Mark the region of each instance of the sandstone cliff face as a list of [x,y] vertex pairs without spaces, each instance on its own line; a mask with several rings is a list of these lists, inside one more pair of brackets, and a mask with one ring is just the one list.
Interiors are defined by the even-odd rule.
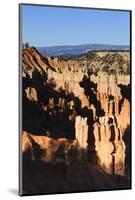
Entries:
[[[94,123],[94,129],[95,143],[95,147],[97,155],[98,156],[100,165],[101,165],[106,172],[112,174],[114,173],[118,175],[124,175],[125,171],[125,144],[122,137],[123,137],[123,134],[121,129],[117,124],[117,119],[113,116],[109,118],[108,116],[104,117],[101,117],[99,123]],[[109,121],[110,119],[110,123],[108,123]]]
[[[67,154],[73,162],[74,159],[75,161],[74,150],[78,152],[77,160],[81,159],[91,153],[90,148],[96,154],[94,159],[97,159],[100,166],[105,172],[110,174],[125,175],[126,161],[126,157],[127,141],[123,139],[126,134],[131,134],[126,131],[130,125],[130,99],[126,94],[130,85],[130,79],[129,75],[115,74],[109,74],[106,72],[101,72],[90,74],[87,66],[84,57],[75,59],[63,60],[56,58],[43,57],[35,48],[28,48],[23,50],[22,61],[23,90],[24,106],[24,131],[22,135],[22,149],[23,153],[30,151],[30,157],[33,159],[37,159],[38,155],[40,155],[40,159],[49,162],[53,161],[59,151],[63,160],[67,158]],[[103,65],[101,62],[112,62],[113,68],[119,67],[118,63],[122,62],[124,66],[129,64],[129,53],[120,53],[117,56],[113,53],[98,53],[95,58],[92,58],[89,63],[92,67]]]

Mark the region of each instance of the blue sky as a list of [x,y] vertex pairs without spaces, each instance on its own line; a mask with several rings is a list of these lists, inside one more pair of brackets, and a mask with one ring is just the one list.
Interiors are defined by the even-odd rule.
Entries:
[[85,9],[67,8],[39,6],[23,5],[22,8],[22,42],[29,42],[33,46],[39,47],[40,46],[44,46],[67,45],[74,45],[90,43],[105,44],[130,45],[130,16],[129,12],[125,11],[98,10],[94,9]]

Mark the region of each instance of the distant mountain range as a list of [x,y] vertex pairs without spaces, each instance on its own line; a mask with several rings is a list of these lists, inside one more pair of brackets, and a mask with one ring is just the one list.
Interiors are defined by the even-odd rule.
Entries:
[[126,50],[130,50],[130,47],[127,45],[118,45],[102,44],[83,44],[81,45],[69,45],[59,46],[43,47],[36,47],[39,51],[41,53],[44,55],[49,56],[73,56],[83,54],[89,52],[87,51],[91,51],[108,50],[115,50],[119,51],[118,50],[122,51]]

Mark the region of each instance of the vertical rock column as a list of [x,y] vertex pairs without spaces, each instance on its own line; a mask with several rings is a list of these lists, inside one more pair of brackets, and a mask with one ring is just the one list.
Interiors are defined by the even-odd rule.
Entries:
[[107,173],[112,174],[113,170],[113,158],[112,153],[114,149],[114,146],[110,140],[111,138],[111,133],[109,125],[105,123],[105,119],[106,121],[105,117],[103,121],[102,119],[102,122],[100,126],[100,138],[101,136],[100,147],[99,156],[100,160],[100,164]]
[[76,118],[75,127],[75,136],[77,141],[79,145],[79,156],[81,160],[82,160],[86,159],[86,151],[88,143],[87,144],[88,138],[88,131],[87,118],[82,118],[81,116],[77,116]]
[[124,175],[125,171],[125,151],[126,149],[125,144],[122,138],[122,133],[118,127],[114,126],[115,134],[115,141],[114,139],[115,148],[114,159],[115,157],[114,162],[114,173],[118,175]]

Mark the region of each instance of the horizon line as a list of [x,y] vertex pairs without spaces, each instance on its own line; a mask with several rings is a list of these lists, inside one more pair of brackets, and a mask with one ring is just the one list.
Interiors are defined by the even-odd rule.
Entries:
[[41,45],[37,46],[39,45],[32,45],[28,42],[22,42],[22,44],[29,43],[30,46],[34,46],[40,48],[44,47],[48,48],[55,47],[68,46],[66,47],[71,46],[75,46],[90,45],[101,45],[116,46],[126,46],[130,47],[130,44],[119,44],[105,43],[87,43],[73,44],[66,44],[52,45],[47,46],[49,45],[45,46],[47,45],[39,46]]

